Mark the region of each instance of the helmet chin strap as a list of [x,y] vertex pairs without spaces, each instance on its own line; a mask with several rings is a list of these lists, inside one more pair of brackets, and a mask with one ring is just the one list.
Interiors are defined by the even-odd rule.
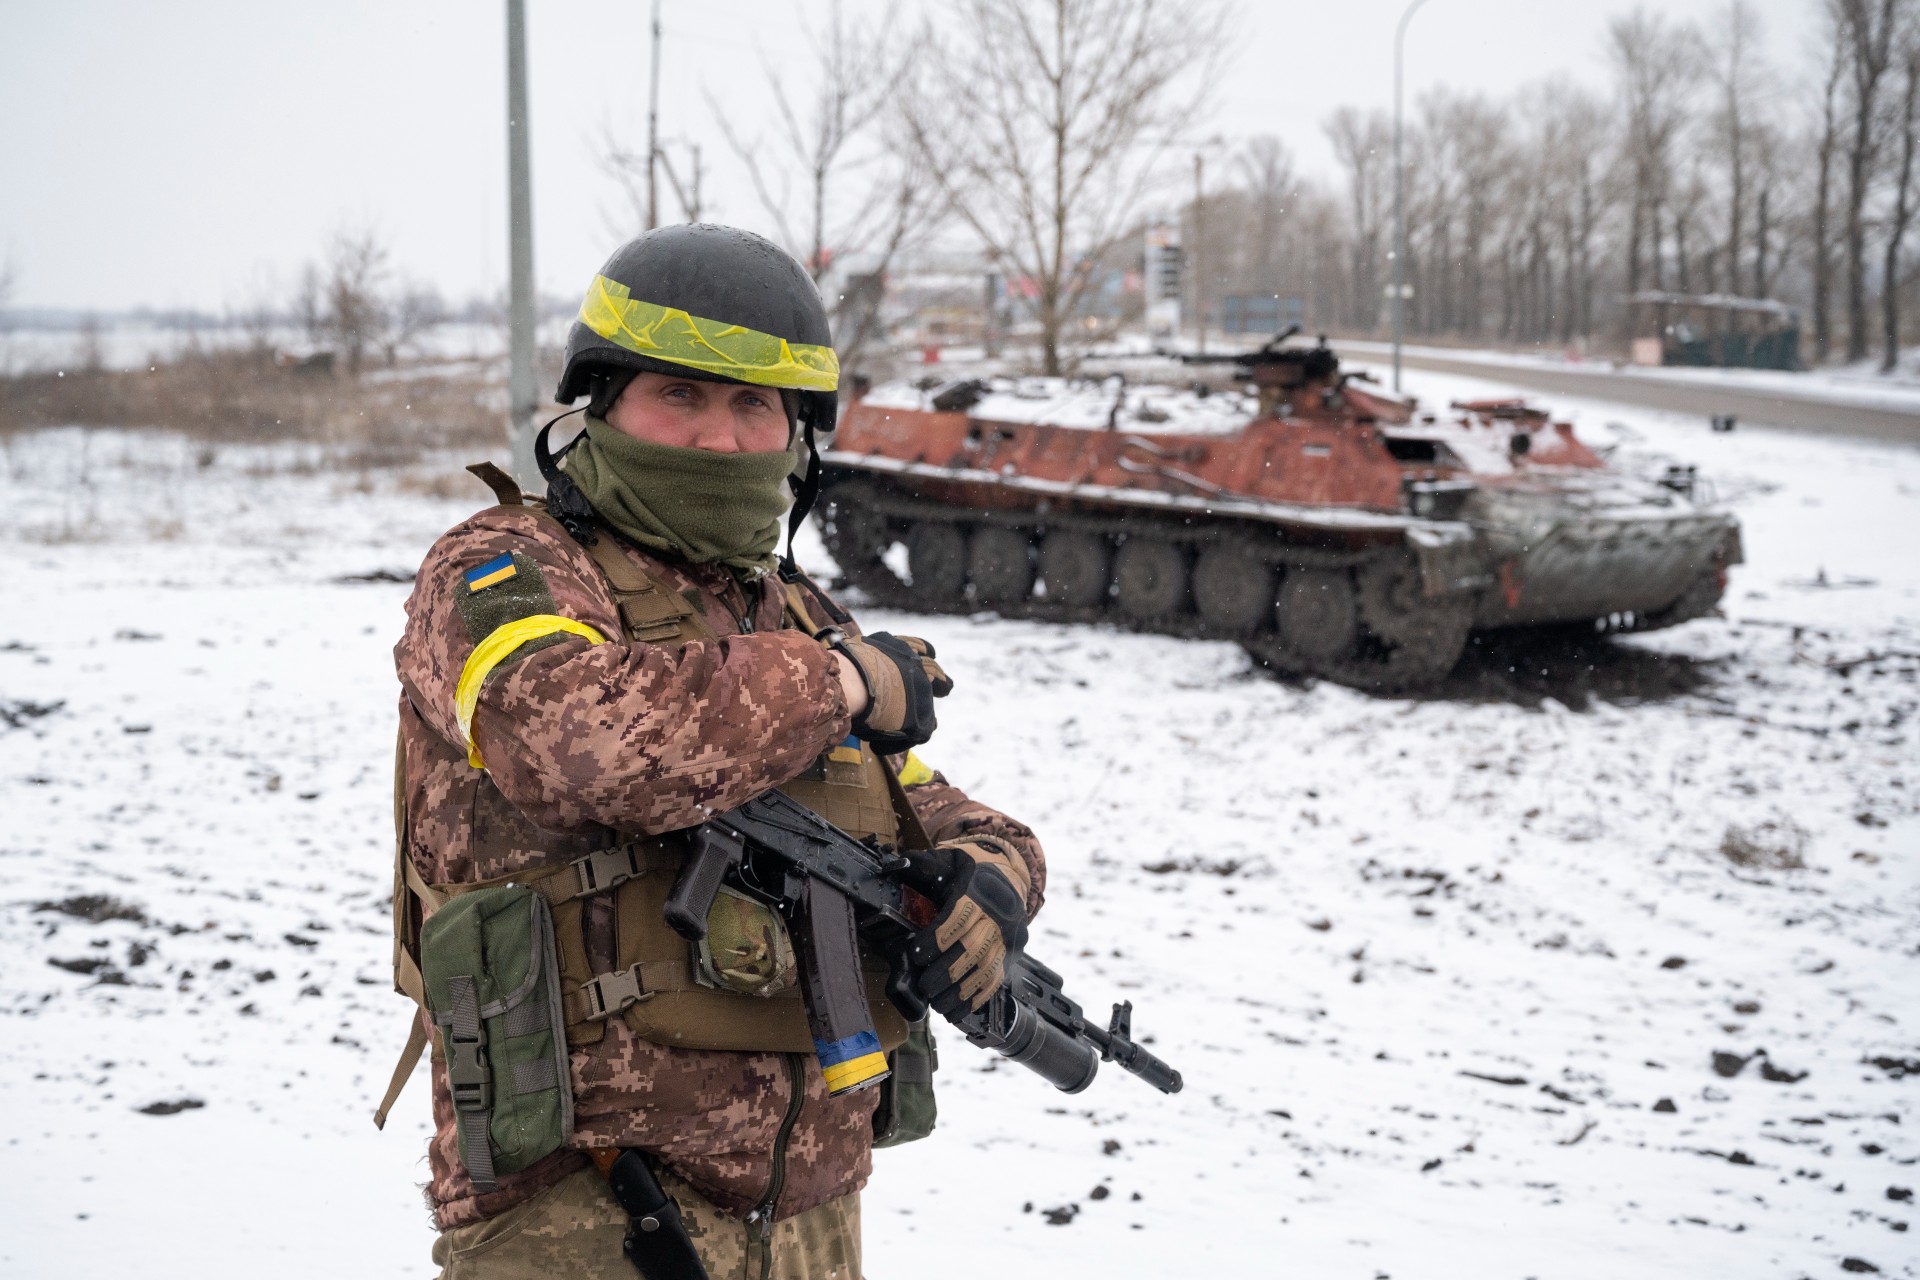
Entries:
[[548,442],[551,428],[562,419],[592,407],[588,406],[556,416],[542,427],[534,442],[534,457],[542,476],[547,481],[547,510],[583,545],[593,545],[598,539],[592,528],[593,508],[582,491],[557,463],[579,442],[578,436],[556,455],[550,451]]
[[822,467],[816,440],[816,425],[811,413],[804,416],[803,432],[807,453],[807,463],[805,473],[797,485],[795,500],[788,516],[787,546],[779,567],[779,575],[785,581],[796,581],[800,575],[794,552],[794,539],[818,495]]

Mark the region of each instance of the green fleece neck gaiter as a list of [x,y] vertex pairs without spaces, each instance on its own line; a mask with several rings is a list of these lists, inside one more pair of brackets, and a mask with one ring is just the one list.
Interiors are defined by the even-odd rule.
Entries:
[[567,453],[563,465],[603,521],[640,545],[671,553],[695,564],[716,562],[744,572],[762,572],[772,569],[788,498],[784,482],[796,463],[794,452],[724,453],[638,441],[589,415],[583,439]]

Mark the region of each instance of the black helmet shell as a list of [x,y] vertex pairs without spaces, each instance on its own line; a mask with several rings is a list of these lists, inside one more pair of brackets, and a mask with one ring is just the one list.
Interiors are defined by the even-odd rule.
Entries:
[[[712,224],[685,224],[653,229],[615,250],[590,288],[580,317],[572,324],[556,400],[569,404],[591,391],[595,372],[652,371],[716,381],[799,388],[803,419],[811,419],[816,430],[831,430],[837,409],[838,370],[827,313],[812,279],[794,258],[772,242],[742,229]],[[667,340],[658,349],[629,330],[604,333],[588,322],[590,317],[609,328],[610,305],[623,306],[628,298],[649,316],[659,307],[691,317],[661,326]],[[753,354],[734,364],[715,354],[702,335],[729,334]],[[687,364],[674,355],[702,361]]]

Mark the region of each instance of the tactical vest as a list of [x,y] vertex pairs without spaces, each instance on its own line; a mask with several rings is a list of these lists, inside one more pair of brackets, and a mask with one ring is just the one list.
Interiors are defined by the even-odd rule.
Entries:
[[[533,886],[550,904],[562,985],[567,1044],[576,1048],[604,1038],[606,1021],[619,1016],[636,1036],[658,1044],[691,1049],[811,1053],[814,1048],[785,927],[776,912],[725,889],[709,915],[709,940],[693,945],[665,924],[662,909],[684,857],[679,835],[622,837],[583,857],[477,882],[428,884],[410,858],[403,741],[397,751],[395,788],[396,854],[394,906],[395,988],[425,1006],[417,950],[422,918],[456,895],[511,882]],[[895,773],[866,743],[851,738],[823,753],[808,770],[779,789],[852,835],[910,849],[931,847]],[[697,607],[634,564],[604,527],[588,550],[617,606],[625,640],[682,649],[688,643],[716,638]],[[782,627],[817,634],[826,624],[852,628],[810,581],[779,581],[786,595]],[[617,964],[596,975],[589,960],[585,926],[588,899],[611,895]],[[868,996],[882,1048],[890,1053],[907,1039],[908,1026],[883,994],[885,967],[872,959],[867,966]],[[383,1122],[425,1048],[426,1032],[418,1016],[375,1120]],[[523,505],[513,481],[489,466],[471,468],[492,486],[504,505]],[[815,611],[831,613],[831,623],[818,623]],[[539,503],[526,504],[548,519]]]

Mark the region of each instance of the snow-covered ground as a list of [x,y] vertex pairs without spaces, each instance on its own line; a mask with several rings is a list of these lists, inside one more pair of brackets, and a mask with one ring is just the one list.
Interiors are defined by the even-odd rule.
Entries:
[[[95,331],[71,328],[0,328],[0,375],[95,367],[113,370],[128,370],[177,361],[197,353],[247,349],[260,336],[239,323],[189,327],[118,319],[103,323]],[[413,359],[505,362],[506,334],[504,324],[450,321],[425,329],[407,340],[402,352]],[[299,353],[313,349],[313,341],[297,326],[275,326],[263,337],[275,350]],[[542,348],[557,349],[564,345],[568,322],[549,320],[542,324],[538,337]]]
[[[1489,377],[1498,377],[1498,369],[1531,366],[1605,375],[1625,379],[1742,391],[1784,399],[1849,406],[1920,415],[1920,353],[1903,354],[1902,365],[1890,374],[1880,374],[1877,363],[1852,366],[1830,366],[1800,373],[1775,370],[1636,366],[1549,352],[1529,353],[1406,345],[1403,353],[1487,366]],[[1392,352],[1388,343],[1353,340],[1336,344],[1341,352],[1380,360]]]
[[[1584,433],[1634,467],[1697,463],[1745,521],[1747,553],[1721,619],[1580,652],[1501,643],[1473,654],[1439,697],[1391,700],[1256,675],[1234,647],[1037,624],[873,612],[867,624],[929,636],[958,681],[928,761],[1042,832],[1053,881],[1031,945],[1090,1007],[1132,998],[1136,1026],[1188,1079],[1170,1100],[1111,1069],[1073,1098],[950,1037],[942,1043],[938,1134],[880,1156],[865,1207],[871,1276],[1212,1275],[1423,1278],[1920,1276],[1911,1194],[1919,1186],[1920,932],[1920,683],[1920,452],[1762,431],[1713,436],[1691,418],[1561,401]],[[0,528],[14,583],[0,628],[0,1090],[0,1275],[427,1276],[430,1232],[418,1199],[427,1104],[419,1081],[383,1134],[367,1120],[404,1033],[406,1003],[387,989],[393,642],[408,570],[435,533],[486,499],[451,459],[413,473],[336,473],[301,451],[215,450],[156,436],[52,432],[14,438],[0,458]],[[1412,374],[1411,388],[1436,402],[1498,390],[1466,379]]]

